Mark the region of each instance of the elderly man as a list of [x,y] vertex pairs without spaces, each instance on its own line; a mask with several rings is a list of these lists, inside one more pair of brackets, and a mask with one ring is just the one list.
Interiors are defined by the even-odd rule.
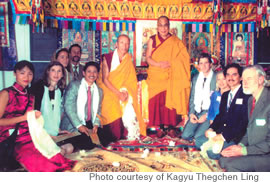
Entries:
[[190,91],[190,58],[185,46],[179,38],[169,33],[170,27],[169,19],[165,16],[160,16],[157,21],[157,29],[158,33],[150,38],[147,45],[146,60],[149,65],[147,82],[148,86],[149,100],[149,121],[148,126],[160,126],[164,125],[173,127],[178,124],[176,117],[178,115],[188,115],[188,103]]
[[[111,141],[116,141],[120,139],[125,139],[127,138],[131,140],[139,137],[139,135],[146,135],[146,131],[145,127],[139,108],[137,95],[137,79],[135,69],[133,64],[131,55],[128,53],[130,42],[130,38],[126,35],[120,35],[117,39],[117,48],[114,52],[107,54],[103,56],[102,66],[102,70],[97,81],[99,85],[103,90],[104,94],[102,105],[101,114],[103,118],[102,123],[104,130],[112,135]],[[127,122],[122,118],[127,110],[123,110],[122,106],[132,102],[132,106],[128,105],[131,110],[130,117],[126,119],[134,119]],[[137,127],[137,122],[139,123],[139,127]]]
[[202,150],[204,150],[204,145],[203,144],[209,140],[213,141],[213,145],[206,151],[209,158],[216,159],[220,159],[220,151],[226,148],[231,145],[236,144],[240,141],[245,134],[248,121],[247,106],[249,95],[244,94],[241,84],[242,68],[238,64],[234,63],[229,65],[225,68],[224,73],[227,82],[231,90],[223,93],[220,104],[219,113],[216,117],[213,122],[203,136],[197,138],[195,142],[196,142],[196,146]]
[[247,128],[247,132],[238,145],[233,145],[223,150],[221,154],[223,156],[220,160],[220,165],[228,171],[233,172],[252,172],[256,171],[257,172],[270,171],[270,103],[270,93],[269,89],[264,87],[266,80],[266,74],[261,66],[257,65],[246,67],[243,73],[243,89],[244,93],[253,95],[249,98],[248,105],[248,118],[249,120]]

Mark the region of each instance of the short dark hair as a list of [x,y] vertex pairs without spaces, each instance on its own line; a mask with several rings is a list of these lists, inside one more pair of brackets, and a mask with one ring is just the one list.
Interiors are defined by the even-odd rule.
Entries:
[[55,59],[57,59],[61,51],[62,52],[67,52],[69,55],[69,50],[66,48],[62,48],[58,50],[57,50],[55,55]]
[[198,62],[199,64],[200,60],[200,59],[205,58],[207,58],[209,63],[211,64],[212,63],[212,59],[210,54],[206,53],[202,53],[199,55]]
[[48,78],[48,71],[54,66],[60,66],[62,70],[63,77],[59,80],[57,84],[58,88],[63,89],[65,88],[66,84],[66,74],[64,66],[59,62],[55,61],[51,62],[50,62],[48,66],[46,68],[43,75],[43,79],[42,79],[45,85],[45,86],[49,87],[50,85]]
[[80,54],[81,52],[81,46],[78,44],[74,44],[70,46],[69,49],[69,53],[71,53],[72,48],[75,47],[79,47],[80,49]]
[[26,60],[24,60],[17,62],[15,65],[15,66],[13,70],[15,74],[17,70],[21,70],[25,67],[27,67],[32,71],[33,75],[35,71],[34,68],[34,67],[32,63]]
[[99,72],[100,71],[100,67],[99,63],[92,61],[88,62],[87,62],[84,67],[83,70],[85,72],[89,66],[93,66],[96,67],[97,71]]
[[242,77],[242,73],[243,69],[240,65],[236,63],[234,63],[227,65],[225,68],[223,74],[224,72],[224,76],[228,75],[227,74],[227,70],[231,68],[236,68],[238,71],[238,75],[239,73],[240,77]]

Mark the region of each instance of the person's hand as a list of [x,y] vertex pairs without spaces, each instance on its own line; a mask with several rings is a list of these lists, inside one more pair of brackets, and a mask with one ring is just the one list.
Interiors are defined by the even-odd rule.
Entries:
[[199,119],[198,122],[198,123],[202,123],[206,121],[207,117],[207,114],[202,115]]
[[77,129],[82,133],[87,134],[85,135],[90,136],[90,132],[91,132],[88,128],[82,125],[83,126],[81,126]]
[[215,142],[221,141],[224,141],[222,134],[218,134],[211,139]]
[[95,125],[92,130],[92,133],[96,134],[98,129],[98,127],[99,126]]
[[241,156],[243,155],[243,153],[242,146],[240,145],[232,145],[224,149],[221,153],[222,156],[225,157]]
[[190,122],[194,124],[197,123],[198,123],[198,119],[196,115],[194,114],[190,114]]
[[209,129],[205,131],[205,137],[208,138],[214,138],[212,137],[216,136],[216,132],[212,130],[214,129],[210,128]]
[[59,134],[70,134],[72,133],[66,130],[61,130],[60,129]]
[[42,114],[40,111],[35,111],[35,116],[37,120]]
[[[35,111],[35,116],[37,120],[42,114],[40,111]],[[30,111],[31,112],[35,110],[30,110],[26,112],[25,113],[23,116],[24,120],[23,121],[27,120],[27,115]]]
[[170,67],[170,62],[166,61],[162,61],[160,62],[159,63],[159,67],[165,69]]
[[118,96],[121,101],[124,102],[128,99],[128,92],[126,91],[122,91],[118,94],[120,95]]

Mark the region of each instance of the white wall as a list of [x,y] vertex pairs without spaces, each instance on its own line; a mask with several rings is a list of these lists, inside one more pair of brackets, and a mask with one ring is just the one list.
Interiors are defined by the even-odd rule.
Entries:
[[[31,61],[30,58],[30,27],[28,24],[24,25],[15,24],[15,35],[16,39],[17,53],[18,61],[25,60]],[[15,79],[15,78],[13,75],[13,71],[0,71],[0,90],[2,90],[2,89],[10,86],[14,83]]]

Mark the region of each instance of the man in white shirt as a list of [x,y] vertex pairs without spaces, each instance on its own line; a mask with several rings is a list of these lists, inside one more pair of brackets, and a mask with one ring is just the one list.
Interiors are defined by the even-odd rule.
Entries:
[[198,74],[193,77],[192,82],[190,98],[189,103],[189,119],[184,128],[181,138],[187,140],[192,141],[193,137],[196,141],[196,138],[204,134],[204,133],[208,128],[210,124],[209,120],[207,120],[207,114],[210,104],[210,98],[211,94],[215,91],[216,87],[216,76],[212,69],[212,64],[210,55],[206,53],[202,53],[199,58],[198,62],[200,71]]
[[199,137],[196,141],[196,145],[199,149],[205,142],[207,142],[210,138],[213,143],[212,147],[207,150],[208,157],[214,159],[219,159],[221,156],[220,151],[226,148],[231,145],[237,144],[242,138],[245,134],[247,126],[248,120],[247,108],[249,95],[244,94],[241,84],[242,68],[238,64],[234,63],[229,65],[225,68],[224,73],[227,82],[231,90],[223,93],[221,100],[220,106],[219,113],[216,117],[213,122],[203,136]]

